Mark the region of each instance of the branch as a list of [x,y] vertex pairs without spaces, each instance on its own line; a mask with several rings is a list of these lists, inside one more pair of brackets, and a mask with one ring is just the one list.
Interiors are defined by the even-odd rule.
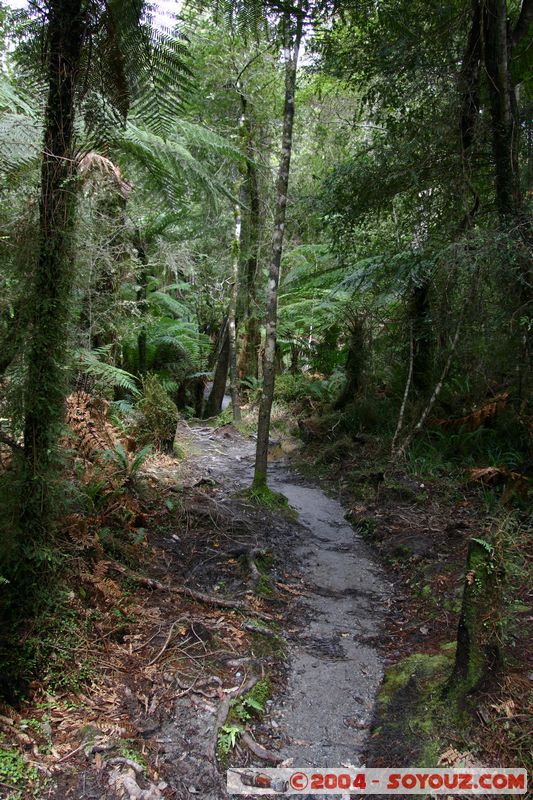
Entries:
[[519,16],[511,36],[512,47],[516,46],[528,32],[529,28],[533,21],[533,0],[523,0]]

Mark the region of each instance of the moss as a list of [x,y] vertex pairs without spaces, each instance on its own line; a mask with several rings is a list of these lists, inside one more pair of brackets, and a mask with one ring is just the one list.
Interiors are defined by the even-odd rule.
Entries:
[[260,480],[254,480],[253,486],[249,489],[239,492],[237,496],[247,498],[257,505],[272,511],[280,511],[286,514],[293,519],[297,519],[297,512],[290,506],[286,497],[281,493],[272,490]]
[[490,682],[501,667],[502,661],[501,643],[502,639],[501,621],[502,617],[502,583],[503,575],[502,560],[493,546],[481,539],[471,539],[469,547],[467,561],[467,568],[458,633],[455,667],[448,688],[448,695],[459,704],[471,692]]
[[392,667],[387,672],[378,696],[376,727],[373,733],[373,739],[384,753],[392,747],[391,757],[411,759],[416,758],[417,765],[427,767],[437,765],[439,755],[446,746],[450,731],[456,731],[464,726],[464,717],[442,696],[453,666],[454,656],[454,643],[447,643],[438,654],[413,654]]
[[257,582],[256,589],[256,593],[261,596],[266,597],[270,597],[274,594],[274,590],[270,582],[269,578],[265,575],[261,575]]

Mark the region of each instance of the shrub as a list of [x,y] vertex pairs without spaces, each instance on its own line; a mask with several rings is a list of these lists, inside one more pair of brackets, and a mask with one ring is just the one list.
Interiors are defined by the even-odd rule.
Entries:
[[176,428],[179,417],[179,413],[176,405],[170,398],[157,375],[150,373],[143,380],[143,387],[142,398],[136,405],[141,415],[136,427],[136,436],[142,444],[151,443],[163,451],[172,452]]

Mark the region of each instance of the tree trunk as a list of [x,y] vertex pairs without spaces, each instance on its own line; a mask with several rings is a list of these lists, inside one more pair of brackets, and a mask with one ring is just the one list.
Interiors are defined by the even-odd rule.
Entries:
[[242,232],[243,236],[243,254],[245,261],[245,274],[243,300],[243,340],[238,362],[238,373],[240,380],[249,377],[258,378],[258,352],[260,345],[260,329],[258,317],[257,287],[260,232],[261,231],[259,185],[252,125],[245,96],[241,91],[242,125],[242,133],[246,138],[245,148],[246,158],[246,174],[242,189],[245,196],[245,204],[249,209],[243,220]]
[[230,349],[229,346],[229,327],[227,319],[223,325],[220,335],[218,352],[212,388],[203,413],[203,418],[209,418],[215,416],[221,412],[225,393],[228,373]]
[[466,48],[462,61],[462,66],[459,78],[459,89],[461,97],[460,127],[460,135],[461,153],[465,186],[473,196],[472,204],[469,208],[465,202],[465,211],[461,225],[461,230],[466,230],[470,228],[479,206],[479,196],[471,180],[471,155],[480,109],[480,84],[482,49],[482,23],[481,0],[472,0],[472,19]]
[[232,250],[232,276],[228,322],[229,342],[229,357],[230,391],[231,397],[233,422],[240,422],[241,416],[237,369],[237,340],[236,321],[240,254],[241,220],[241,212],[239,203],[237,202],[234,209],[235,223],[234,238]]
[[[135,234],[134,245],[138,254],[142,267],[139,277],[139,283],[136,297],[138,308],[142,317],[144,317],[146,312],[147,300],[148,275],[147,271],[148,265],[148,260],[145,248],[142,240],[140,231],[138,229]],[[137,338],[137,349],[138,351],[137,368],[139,376],[145,376],[147,369],[147,337],[146,328],[143,322],[143,324]]]
[[508,33],[507,4],[506,0],[483,0],[483,46],[485,67],[487,72],[487,85],[490,102],[493,153],[495,166],[496,202],[501,217],[515,216],[519,211],[521,204],[517,146],[519,135],[519,122],[517,118],[516,103],[509,66],[510,44]]
[[334,404],[334,409],[338,410],[343,409],[346,405],[354,400],[361,383],[361,378],[364,365],[364,329],[362,321],[358,319],[353,323],[348,346],[348,352],[345,366],[346,382],[344,387],[340,395]]
[[456,658],[453,672],[446,692],[459,701],[472,692],[490,685],[502,664],[501,637],[501,616],[503,567],[493,548],[481,540],[472,539],[469,545],[462,607],[458,630]]
[[51,513],[51,486],[58,470],[55,453],[63,415],[64,401],[67,389],[65,378],[65,357],[67,350],[69,314],[73,282],[71,242],[76,200],[76,169],[73,145],[76,83],[79,71],[84,27],[84,11],[81,0],[50,0],[48,22],[49,55],[48,64],[48,96],[44,125],[44,143],[41,176],[39,235],[39,252],[34,281],[24,401],[25,407],[24,433],[25,481],[21,519],[24,528],[36,534],[46,532]]
[[413,361],[412,384],[415,391],[420,395],[426,395],[430,384],[431,350],[430,315],[429,296],[429,283],[424,280],[413,288],[410,306],[411,327],[413,342]]
[[267,460],[271,412],[274,392],[277,321],[277,307],[278,289],[283,243],[292,146],[297,70],[300,42],[302,33],[302,16],[300,12],[297,18],[293,46],[290,42],[290,11],[285,14],[285,34],[286,38],[285,57],[285,96],[282,145],[277,184],[277,195],[267,293],[267,305],[265,351],[263,363],[263,391],[259,408],[256,456],[253,485],[260,488],[267,485]]

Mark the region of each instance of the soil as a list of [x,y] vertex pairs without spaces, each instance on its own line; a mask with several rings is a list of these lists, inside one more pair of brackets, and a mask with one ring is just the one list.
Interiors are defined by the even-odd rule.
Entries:
[[[80,673],[87,662],[92,665],[91,679],[50,692],[49,687],[33,685],[31,698],[18,709],[0,709],[1,732],[23,750],[40,775],[40,797],[50,800],[164,800],[225,800],[226,768],[266,764],[239,739],[227,754],[216,747],[221,726],[236,719],[219,715],[226,702],[254,680],[268,680],[271,690],[264,715],[252,712],[244,724],[253,739],[286,766],[413,766],[424,742],[402,735],[417,707],[416,683],[410,680],[386,707],[376,703],[386,667],[415,652],[438,655],[455,636],[467,540],[483,528],[475,497],[464,494],[452,500],[442,489],[399,472],[393,475],[357,458],[358,474],[354,480],[355,460],[325,465],[319,479],[303,477],[316,454],[312,446],[289,460],[283,453],[294,448],[273,445],[269,479],[271,488],[284,494],[295,514],[259,506],[242,490],[250,487],[256,441],[227,425],[217,428],[182,425],[178,438],[188,452],[187,460],[158,456],[145,465],[135,496],[135,525],[146,534],[132,547],[98,556],[92,574],[83,576],[85,602],[73,594],[72,605],[91,622],[93,633],[77,649]],[[529,679],[524,670],[482,698],[480,751],[486,753],[494,718],[503,713],[520,722]],[[449,741],[442,745],[465,751],[464,742]],[[504,762],[508,751],[502,749],[494,763]],[[182,594],[184,588],[203,594],[193,597]]]
[[[264,765],[239,739],[227,756],[216,750],[221,706],[252,678],[268,678],[271,687],[265,715],[252,714],[246,725],[252,737],[287,765],[361,764],[372,715],[374,699],[383,675],[383,661],[377,646],[392,588],[363,540],[344,519],[344,509],[317,486],[303,479],[282,459],[271,463],[271,488],[284,492],[294,512],[277,512],[257,505],[241,492],[251,484],[255,441],[226,426],[219,429],[183,426],[179,439],[190,455],[185,463],[162,455],[145,466],[134,505],[139,524],[147,525],[146,541],[129,554],[128,565],[110,558],[95,565],[97,587],[84,612],[100,614],[101,636],[87,643],[95,670],[91,686],[50,696],[34,685],[32,698],[13,714],[13,730],[28,729],[27,742],[41,776],[41,796],[53,800],[184,799],[221,800],[226,797],[226,766]],[[183,587],[206,594],[218,603],[199,602],[178,592]],[[251,552],[260,570],[258,583],[247,560]],[[225,597],[242,608],[224,608]]]

